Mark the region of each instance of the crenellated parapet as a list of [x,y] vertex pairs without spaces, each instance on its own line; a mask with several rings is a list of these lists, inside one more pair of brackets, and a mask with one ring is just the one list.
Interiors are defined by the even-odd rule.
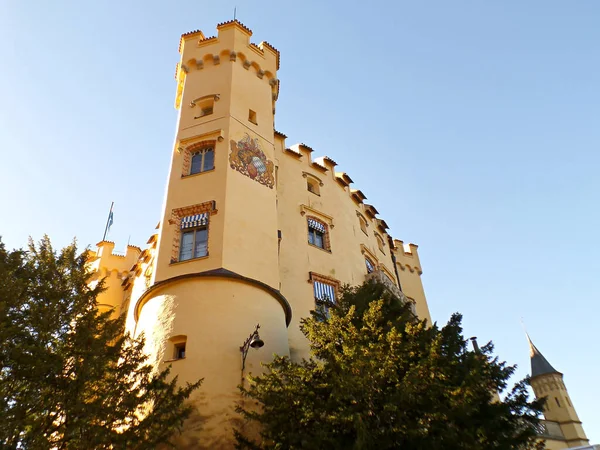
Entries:
[[245,69],[254,73],[257,77],[270,85],[272,94],[273,110],[279,94],[279,81],[276,76],[280,61],[280,52],[269,43],[264,41],[258,44],[250,42],[252,31],[237,20],[222,23],[217,26],[218,36],[206,38],[202,32],[198,30],[182,35],[179,48],[181,59],[176,68],[175,78],[178,84],[175,105],[176,109],[180,109],[184,83],[187,76],[194,71],[202,71],[221,64],[239,64]]
[[411,243],[406,244],[402,241],[397,239],[393,239],[394,247],[394,253],[396,258],[397,264],[402,271],[406,270],[412,273],[422,274],[421,264],[418,253],[418,245]]
[[331,157],[327,156],[313,157],[314,149],[305,143],[299,143],[286,147],[285,144],[286,135],[275,130],[275,137],[282,141],[284,152],[287,156],[303,161],[307,168],[315,169],[325,177],[311,175],[307,171],[303,171],[304,178],[311,177],[319,181],[320,185],[324,185],[322,179],[330,178],[346,193],[359,209],[369,223],[376,230],[380,233],[383,240],[387,242],[389,236],[387,223],[383,219],[376,217],[379,213],[375,207],[366,203],[367,197],[361,190],[353,187],[353,180],[347,173],[334,170],[338,164]]
[[112,309],[115,315],[120,315],[123,311],[124,292],[121,286],[123,280],[129,277],[131,267],[138,259],[141,252],[140,247],[128,245],[124,253],[114,251],[115,243],[110,241],[102,241],[97,244],[97,250],[88,252],[88,267],[92,273],[91,284],[96,283],[103,279],[105,284],[106,290],[98,296],[98,303],[100,310],[105,310]]

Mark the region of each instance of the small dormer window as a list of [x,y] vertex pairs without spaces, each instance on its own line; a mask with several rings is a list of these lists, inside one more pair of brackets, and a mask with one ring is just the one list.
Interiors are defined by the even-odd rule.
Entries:
[[196,108],[199,110],[198,114],[193,119],[199,119],[209,115],[212,115],[214,110],[214,105],[215,99],[213,95],[208,98],[194,101],[191,106]]
[[307,190],[312,193],[320,196],[320,189],[319,182],[313,179],[309,178],[307,178]]

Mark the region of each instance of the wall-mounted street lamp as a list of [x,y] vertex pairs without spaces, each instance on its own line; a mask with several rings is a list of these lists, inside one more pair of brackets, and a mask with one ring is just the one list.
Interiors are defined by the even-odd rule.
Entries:
[[261,325],[257,324],[255,329],[253,333],[245,340],[243,344],[240,348],[242,359],[242,378],[244,372],[246,359],[249,348],[253,348],[257,349],[264,346],[264,341],[260,337],[258,331]]

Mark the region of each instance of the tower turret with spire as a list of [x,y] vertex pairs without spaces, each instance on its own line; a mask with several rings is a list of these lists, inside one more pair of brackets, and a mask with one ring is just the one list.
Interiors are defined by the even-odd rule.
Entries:
[[[544,415],[546,420],[545,427],[548,431],[546,445],[548,449],[571,448],[583,446],[590,444],[569,395],[563,380],[563,374],[555,369],[533,343],[528,334],[527,336],[530,348],[531,370],[531,385],[537,398],[546,398],[546,403],[544,407]],[[552,432],[553,427],[557,432]]]

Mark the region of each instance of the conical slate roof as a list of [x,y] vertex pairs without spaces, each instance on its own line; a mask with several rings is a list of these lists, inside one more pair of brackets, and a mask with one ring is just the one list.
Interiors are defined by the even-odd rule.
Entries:
[[555,373],[559,373],[547,360],[532,342],[528,334],[527,333],[527,337],[530,347],[531,369],[531,378],[541,375]]

